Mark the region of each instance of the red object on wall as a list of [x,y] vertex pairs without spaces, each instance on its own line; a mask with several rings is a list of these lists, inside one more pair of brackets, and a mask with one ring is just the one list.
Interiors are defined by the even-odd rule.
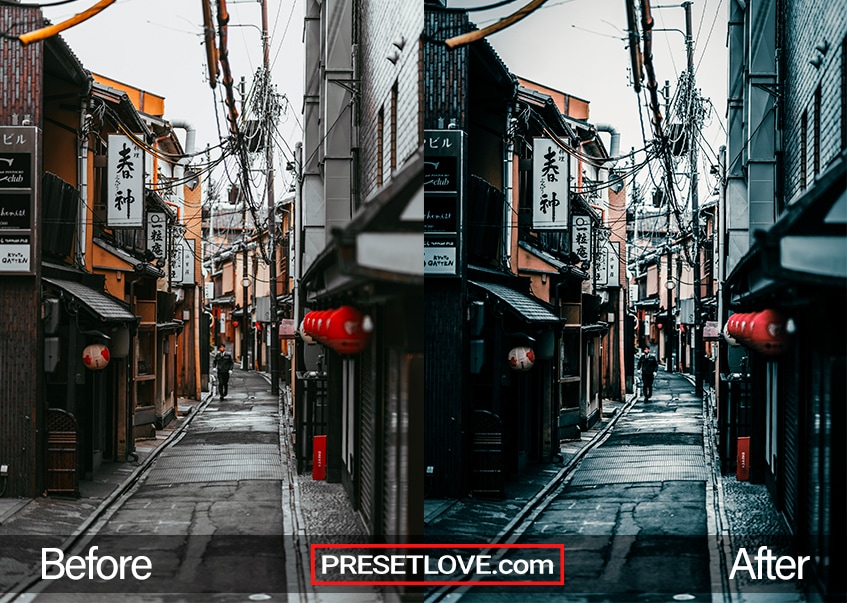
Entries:
[[234,320],[233,322],[232,320],[233,328],[237,329],[238,328],[240,323],[239,322],[238,320]]
[[750,346],[765,355],[778,355],[784,351],[787,343],[786,320],[782,314],[774,310],[768,309],[753,315],[750,322],[749,333]]
[[350,306],[343,306],[332,312],[327,320],[324,332],[326,344],[335,351],[342,354],[355,354],[361,352],[369,342],[370,334],[363,326],[364,317],[361,312]]
[[313,437],[313,480],[326,480],[326,435],[319,435]]
[[737,458],[736,479],[739,481],[748,481],[750,476],[750,437],[739,437],[737,441]]
[[788,334],[786,328],[787,319],[779,311],[767,309],[760,312],[752,313],[740,313],[734,314],[727,320],[726,329],[730,336],[738,342],[765,355],[771,356],[781,354],[785,349],[788,343]]

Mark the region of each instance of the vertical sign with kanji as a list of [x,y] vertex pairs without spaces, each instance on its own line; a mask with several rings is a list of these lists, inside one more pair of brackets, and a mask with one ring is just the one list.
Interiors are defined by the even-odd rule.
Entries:
[[453,276],[459,275],[461,267],[462,213],[464,194],[466,143],[465,133],[459,130],[427,130],[424,136],[424,202],[425,206],[424,227],[424,275]]
[[597,284],[598,286],[611,288],[620,286],[619,271],[619,249],[620,243],[616,242],[606,241],[605,245],[600,248],[600,257],[597,263],[598,273]]
[[564,143],[547,138],[535,138],[533,142],[533,230],[567,230],[569,226],[569,154],[563,149]]
[[157,259],[166,259],[167,254],[166,223],[166,214],[163,212],[149,212],[147,216],[147,250],[151,252]]
[[181,282],[182,284],[193,285],[195,282],[195,242],[196,241],[182,238],[181,243],[183,248],[182,259],[182,269]]
[[113,134],[108,136],[107,175],[108,200],[107,205],[107,225],[111,227],[138,228],[143,226],[144,202],[144,158],[142,150],[128,136]]
[[610,241],[605,244],[608,250],[607,256],[608,260],[607,276],[606,287],[620,287],[620,243]]
[[29,126],[0,126],[0,274],[35,275],[36,253],[36,199],[39,192],[40,177],[37,165],[39,153],[40,132],[37,128]]
[[591,218],[586,215],[574,215],[571,233],[571,251],[579,257],[581,261],[590,261],[592,257]]
[[170,279],[172,284],[181,284],[183,279],[184,259],[183,257],[184,253],[183,239],[182,236],[176,236],[173,242],[173,247],[169,263]]

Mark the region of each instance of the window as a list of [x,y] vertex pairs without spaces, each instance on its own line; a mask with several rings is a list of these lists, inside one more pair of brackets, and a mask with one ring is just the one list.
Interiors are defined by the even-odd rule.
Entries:
[[381,187],[383,184],[384,170],[384,113],[383,108],[379,110],[377,124],[377,168],[376,181],[377,187]]
[[821,139],[821,89],[820,84],[815,91],[814,98],[813,134],[814,138],[813,155],[813,164],[814,174],[817,175],[820,171]]
[[806,186],[807,156],[807,112],[804,111],[801,118],[800,131],[800,190],[805,190]]

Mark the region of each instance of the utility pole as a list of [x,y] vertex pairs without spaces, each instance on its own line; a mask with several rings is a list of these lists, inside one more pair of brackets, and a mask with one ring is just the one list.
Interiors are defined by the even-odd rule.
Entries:
[[699,119],[694,77],[691,0],[681,4],[685,11],[686,27],[686,41],[689,101],[687,105],[690,113],[688,121],[689,131],[689,149],[691,173],[690,178],[692,213],[693,271],[694,293],[693,291],[694,310],[692,364],[696,396],[703,397],[703,353],[702,330],[700,311],[701,302],[700,243],[697,154],[697,143]]
[[262,0],[262,32],[263,54],[264,88],[267,97],[265,107],[265,147],[267,168],[268,242],[270,247],[269,258],[270,335],[269,365],[271,380],[271,394],[279,395],[279,332],[277,316],[277,302],[276,225],[274,191],[274,176],[272,136],[271,132],[273,127],[272,118],[273,104],[271,100],[270,77],[268,17],[267,0]]
[[[248,290],[250,282],[247,276],[248,272],[247,216],[248,190],[250,182],[244,148],[243,141],[239,141],[242,155],[243,184],[244,188],[241,192],[243,202],[242,210],[242,305],[241,335],[242,339],[242,370],[249,371],[248,351],[249,347],[248,326],[249,317]],[[246,79],[242,76],[240,84],[240,89],[242,100],[242,114],[245,110],[246,98]]]

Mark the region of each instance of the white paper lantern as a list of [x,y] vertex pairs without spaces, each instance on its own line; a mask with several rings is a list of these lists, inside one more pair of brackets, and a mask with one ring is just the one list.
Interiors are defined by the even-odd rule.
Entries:
[[102,344],[93,344],[86,347],[83,351],[83,362],[88,369],[95,370],[100,370],[108,366],[110,359],[110,353],[108,348]]
[[509,353],[508,358],[510,367],[514,370],[519,371],[527,371],[533,367],[535,360],[535,353],[530,347],[520,346],[512,349]]

